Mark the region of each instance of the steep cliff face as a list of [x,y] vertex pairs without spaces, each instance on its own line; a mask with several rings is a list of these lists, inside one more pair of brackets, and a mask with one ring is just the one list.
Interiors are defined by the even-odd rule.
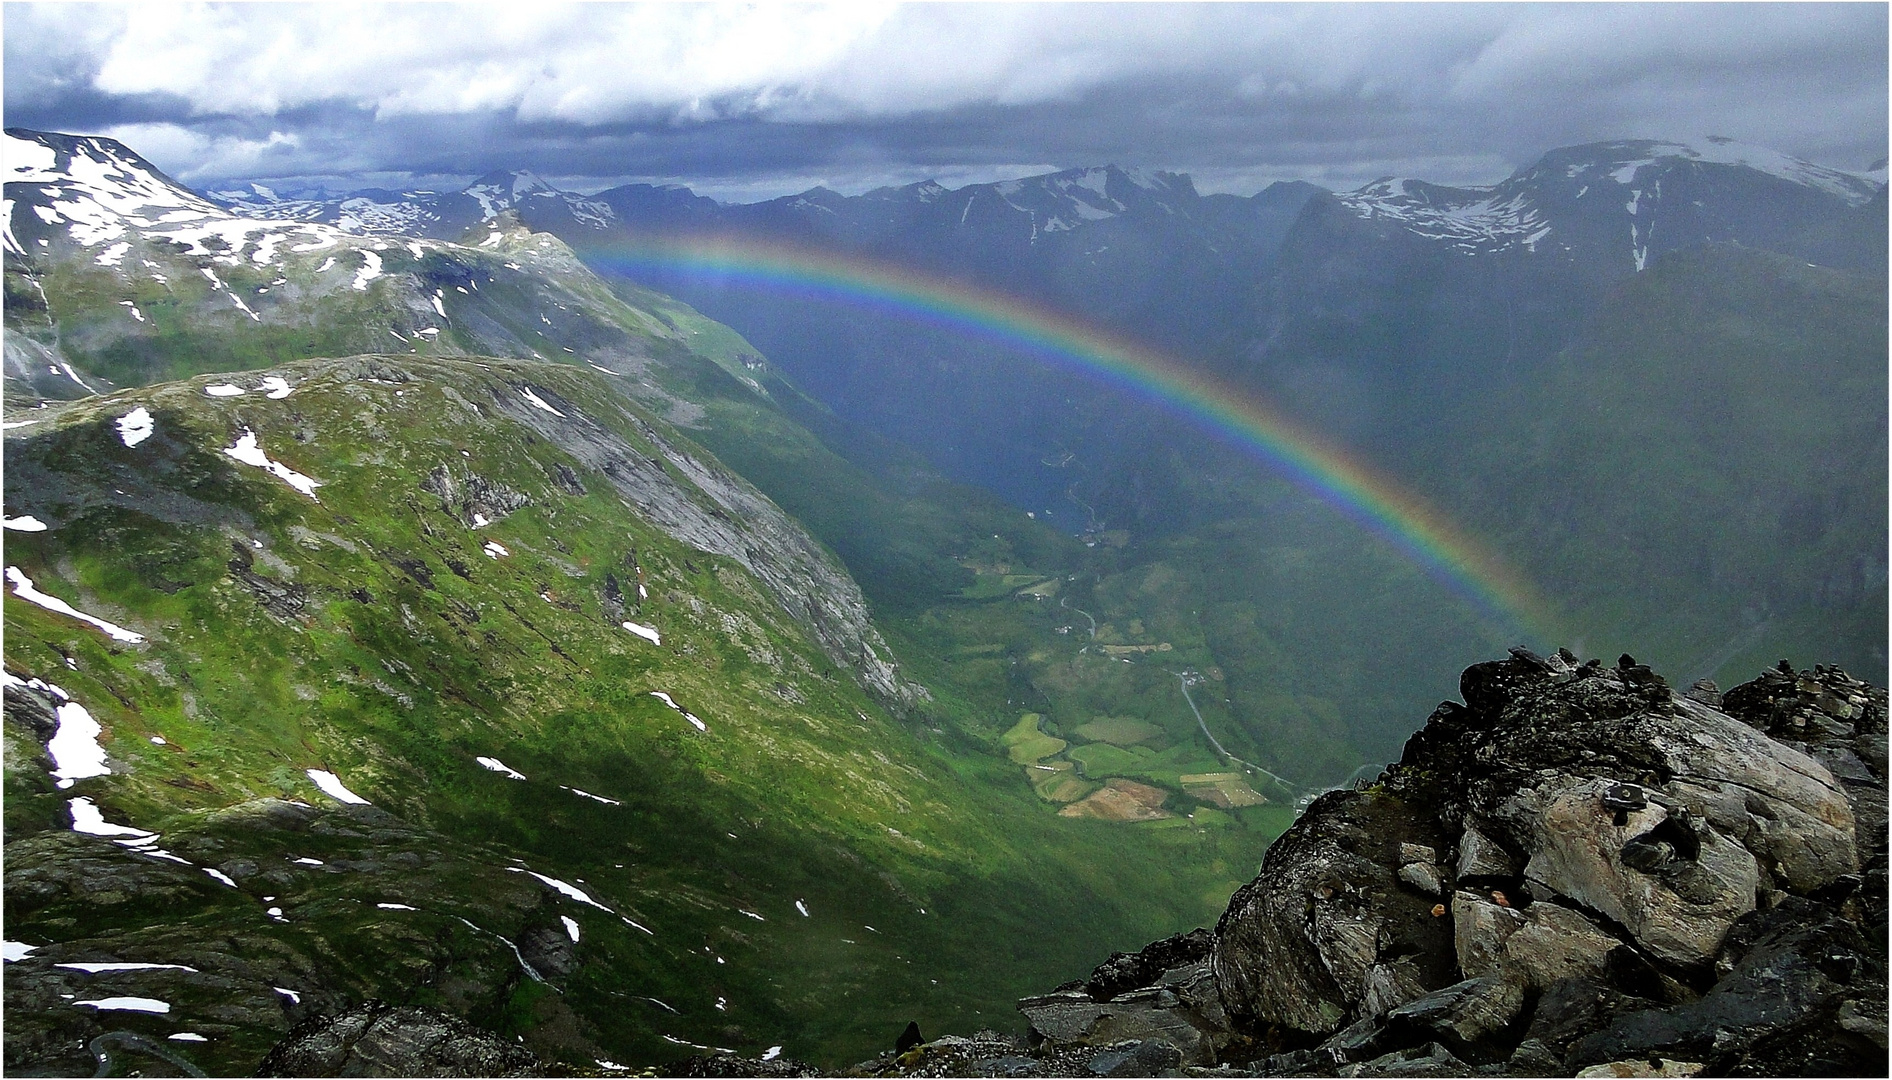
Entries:
[[[1521,651],[1463,672],[1462,701],[1442,704],[1375,784],[1322,795],[1268,852],[1258,877],[1235,893],[1217,927],[1114,956],[1088,979],[1021,1002],[1033,1051],[1006,1075],[1138,1075],[1220,1063],[1215,1075],[1880,1075],[1886,1067],[1887,694],[1829,666],[1794,672],[1786,663],[1723,695],[1707,682],[1678,695],[1654,672],[1625,655],[1616,666]],[[996,1069],[1000,1046],[945,1040],[905,1057],[873,1063],[883,1075],[910,1074],[962,1059],[975,1044]]]

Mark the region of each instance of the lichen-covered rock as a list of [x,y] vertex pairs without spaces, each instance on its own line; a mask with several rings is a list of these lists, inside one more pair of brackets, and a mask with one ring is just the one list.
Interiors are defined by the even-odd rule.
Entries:
[[1557,776],[1506,805],[1505,815],[1530,830],[1533,852],[1524,874],[1535,893],[1570,899],[1625,926],[1639,943],[1664,959],[1685,965],[1709,959],[1734,921],[1753,908],[1760,877],[1754,854],[1712,827],[1697,830],[1687,818],[1675,818],[1659,803],[1631,811],[1612,811],[1602,803],[1611,781]]
[[767,1059],[718,1053],[680,1059],[661,1069],[660,1074],[665,1076],[690,1078],[707,1077],[743,1077],[788,1078],[813,1077],[822,1075],[819,1070],[803,1062],[783,1057]]
[[1467,824],[1459,839],[1455,874],[1460,880],[1483,879],[1508,879],[1518,876],[1519,865],[1514,856],[1472,824]]
[[1813,669],[1795,672],[1784,663],[1724,695],[1723,708],[1731,716],[1810,756],[1837,778],[1854,814],[1864,870],[1882,898],[1887,834],[1887,691],[1856,680],[1837,667],[1816,665]]
[[1098,1046],[1132,1040],[1160,1040],[1176,1049],[1180,1059],[1193,1064],[1212,1064],[1216,1058],[1209,1024],[1172,989],[1152,986],[1118,996],[1101,1004],[1082,991],[1064,991],[1020,1000],[1018,1007],[1028,1020],[1031,1043],[1058,1049],[1079,1046]]

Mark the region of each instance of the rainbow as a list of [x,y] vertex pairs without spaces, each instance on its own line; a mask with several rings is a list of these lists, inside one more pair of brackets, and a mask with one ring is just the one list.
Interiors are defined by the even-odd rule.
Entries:
[[1314,434],[1295,425],[1248,392],[1149,348],[1108,335],[1069,317],[1019,299],[890,264],[745,239],[699,236],[622,243],[582,251],[587,262],[635,280],[641,270],[710,278],[720,283],[856,307],[985,339],[1105,382],[1188,418],[1213,435],[1252,454],[1363,527],[1488,616],[1541,641],[1552,640],[1547,605],[1531,584],[1502,560],[1426,504]]

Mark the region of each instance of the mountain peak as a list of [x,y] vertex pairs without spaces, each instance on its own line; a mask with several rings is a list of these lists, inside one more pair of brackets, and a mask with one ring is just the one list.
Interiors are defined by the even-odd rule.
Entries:
[[1865,203],[1881,186],[1871,178],[1809,162],[1774,149],[1740,142],[1724,135],[1711,135],[1681,140],[1620,139],[1560,148],[1546,153],[1536,165],[1520,174],[1548,175],[1560,169],[1566,178],[1587,180],[1605,173],[1618,184],[1631,184],[1644,168],[1685,163],[1744,168],[1841,198],[1853,206]]
[[202,203],[200,198],[118,140],[102,136],[79,136],[14,127],[6,128],[5,181],[9,183],[76,181],[95,184],[104,182],[129,183],[141,188],[160,188]]
[[476,189],[490,196],[502,194],[509,199],[542,192],[555,193],[557,189],[529,170],[496,170],[480,177],[464,189],[467,194],[474,194]]

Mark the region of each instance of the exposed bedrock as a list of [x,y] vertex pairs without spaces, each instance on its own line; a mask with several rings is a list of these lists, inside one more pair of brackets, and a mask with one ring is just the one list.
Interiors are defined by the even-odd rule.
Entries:
[[1020,1002],[1037,1045],[1061,1050],[1127,1039],[1168,1041],[1187,1067],[1212,1066],[1260,1075],[1883,1075],[1886,1067],[1886,693],[1830,668],[1772,670],[1724,695],[1707,683],[1680,694],[1627,655],[1614,665],[1521,651],[1463,672],[1460,703],[1443,703],[1374,784],[1322,794],[1268,853],[1257,878],[1235,894],[1217,927],[1114,956],[1087,981]]

